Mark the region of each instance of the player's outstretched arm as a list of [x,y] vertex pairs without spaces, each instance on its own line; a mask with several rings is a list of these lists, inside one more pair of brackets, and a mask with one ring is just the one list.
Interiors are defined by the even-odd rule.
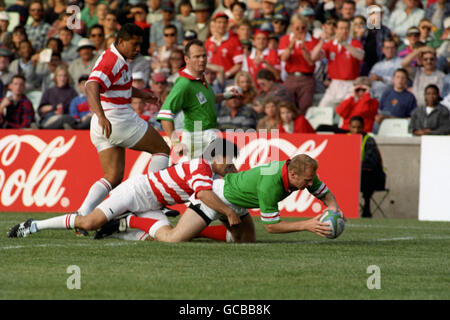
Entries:
[[87,100],[90,108],[93,113],[97,116],[99,125],[102,127],[102,132],[108,139],[110,136],[112,131],[112,127],[110,122],[106,117],[100,102],[100,86],[97,82],[93,81],[89,81],[86,85],[86,90]]
[[296,221],[292,222],[286,221],[281,220],[280,222],[273,224],[265,224],[264,226],[266,230],[270,233],[287,233],[304,231],[308,231],[319,235],[326,238],[326,235],[331,233],[331,229],[329,225],[325,223],[320,222],[321,215],[319,215],[309,220]]
[[197,198],[199,199],[206,205],[212,209],[221,213],[227,216],[230,226],[236,225],[241,223],[240,219],[233,209],[228,206],[211,190],[202,190],[197,193]]
[[326,194],[323,198],[319,199],[327,206],[327,209],[331,210],[340,214],[343,219],[346,220],[344,213],[343,213],[339,207],[339,206],[335,197],[331,191],[330,191],[326,193]]

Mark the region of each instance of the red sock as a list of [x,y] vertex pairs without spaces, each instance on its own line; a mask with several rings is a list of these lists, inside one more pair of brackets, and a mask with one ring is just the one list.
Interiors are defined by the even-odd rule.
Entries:
[[227,228],[223,225],[219,225],[215,226],[209,226],[204,229],[200,232],[198,236],[201,237],[212,239],[217,241],[226,242],[226,238]]
[[138,217],[134,216],[130,216],[129,225],[130,228],[134,228],[139,229],[147,233],[149,233],[150,228],[152,227],[154,223],[158,222],[160,220],[155,219]]

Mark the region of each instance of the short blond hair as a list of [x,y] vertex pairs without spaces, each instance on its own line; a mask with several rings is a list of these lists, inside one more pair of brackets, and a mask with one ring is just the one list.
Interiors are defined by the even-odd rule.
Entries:
[[294,171],[296,174],[301,175],[304,173],[307,168],[312,168],[314,172],[316,172],[318,168],[318,163],[316,160],[309,156],[305,154],[301,154],[294,156],[290,161],[288,165],[288,171]]

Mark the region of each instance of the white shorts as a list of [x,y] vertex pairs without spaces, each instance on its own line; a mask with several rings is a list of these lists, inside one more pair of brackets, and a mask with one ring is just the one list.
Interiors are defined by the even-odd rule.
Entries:
[[[108,221],[109,221],[122,214],[128,211],[138,215],[141,213],[161,209],[162,205],[157,200],[150,186],[146,175],[136,175],[123,182],[111,191],[110,196],[101,203],[97,208],[103,211]],[[165,215],[161,213],[162,217],[166,217]]]
[[[227,217],[224,215],[212,209],[206,205],[201,201],[195,198],[195,194],[188,198],[191,204],[189,207],[198,213],[205,221],[208,225],[212,221],[218,219],[223,221],[227,221]],[[224,179],[216,179],[213,183],[213,191],[223,202],[234,210],[238,216],[242,217],[247,215],[249,211],[245,208],[242,208],[232,204],[225,198],[223,193],[224,187]]]
[[102,128],[98,125],[98,117],[94,114],[91,120],[90,133],[91,140],[98,152],[116,146],[126,148],[131,148],[139,142],[145,134],[148,127],[148,123],[139,117],[131,107],[123,110],[111,110],[105,112],[107,118],[110,122],[112,127],[112,131],[108,140],[102,132]]

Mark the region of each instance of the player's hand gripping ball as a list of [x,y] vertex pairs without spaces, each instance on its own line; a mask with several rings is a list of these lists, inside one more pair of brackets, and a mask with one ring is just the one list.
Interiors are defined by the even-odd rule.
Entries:
[[344,219],[340,216],[340,214],[335,212],[331,210],[326,210],[328,211],[325,211],[319,221],[329,224],[331,228],[331,234],[327,235],[327,238],[332,239],[334,239],[338,237],[344,230],[345,223]]

